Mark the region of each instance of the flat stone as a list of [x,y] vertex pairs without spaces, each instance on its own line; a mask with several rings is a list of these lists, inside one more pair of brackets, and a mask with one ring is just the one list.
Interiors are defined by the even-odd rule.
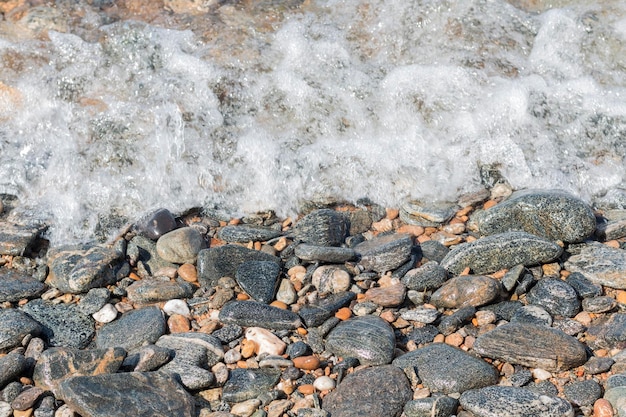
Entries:
[[408,417],[449,417],[455,414],[459,403],[457,399],[443,395],[441,396],[436,396],[418,399],[407,402],[404,408],[404,414]]
[[370,240],[360,243],[354,247],[355,252],[360,258],[359,264],[366,270],[372,270],[381,273],[394,270],[409,260],[413,245],[410,235],[396,233],[394,234],[376,236]]
[[448,279],[447,271],[436,262],[430,261],[421,266],[421,267],[409,270],[403,277],[402,281],[408,289],[419,291],[432,291],[441,287]]
[[440,314],[438,310],[434,308],[418,307],[413,309],[405,311],[401,313],[401,317],[405,320],[412,321],[416,321],[422,323],[428,324],[436,321]]
[[0,302],[6,302],[4,301],[14,302],[23,299],[27,299],[34,298],[42,294],[45,288],[44,284],[31,276],[14,270],[9,270],[4,268],[0,268]]
[[453,333],[467,322],[469,322],[474,316],[476,312],[476,308],[470,305],[457,309],[453,314],[445,316],[442,318],[438,326],[439,331],[445,336],[447,336]]
[[588,312],[595,313],[603,313],[608,312],[612,310],[617,306],[617,302],[614,298],[607,296],[599,296],[597,297],[591,297],[587,298],[582,301],[582,306],[583,310]]
[[236,403],[256,398],[261,394],[269,391],[277,384],[280,378],[280,370],[274,369],[265,368],[261,369],[235,369],[231,371],[227,380],[223,388],[223,394],[222,399],[229,403]]
[[287,346],[284,342],[269,330],[257,327],[251,327],[246,330],[245,335],[246,339],[254,342],[256,346],[256,351],[257,355],[264,355],[262,354],[278,356],[283,354]]
[[325,320],[334,315],[337,310],[348,305],[356,298],[356,294],[352,292],[347,291],[331,294],[324,298],[318,300],[317,304],[311,304],[299,310],[299,314],[305,323],[307,327],[316,327],[322,324]]
[[157,252],[161,258],[168,262],[179,264],[189,263],[194,264],[199,251],[205,247],[205,242],[202,236],[198,230],[192,227],[185,227],[173,230],[161,236],[158,240],[156,246]]
[[577,406],[592,406],[596,400],[602,397],[602,387],[594,380],[586,380],[584,381],[576,381],[565,385],[564,390],[565,396],[569,402]]
[[107,288],[93,288],[83,295],[78,303],[78,307],[80,311],[87,315],[91,315],[99,311],[103,307],[104,307],[109,300],[111,293]]
[[565,269],[571,272],[578,272],[584,275],[587,279],[596,284],[618,289],[626,289],[626,251],[622,249],[612,248],[597,242],[589,242],[576,248],[577,253],[569,257],[565,264]]
[[356,257],[356,253],[354,249],[350,248],[325,246],[319,246],[301,243],[295,247],[295,255],[302,260],[307,261],[316,261],[334,263],[341,263],[352,260]]
[[23,355],[16,353],[10,353],[0,358],[0,389],[5,387],[5,385],[21,376],[28,368],[29,364],[27,360]]
[[573,287],[576,292],[580,298],[585,298],[599,296],[602,294],[602,286],[593,283],[589,280],[582,274],[578,272],[574,272],[569,274],[565,281],[568,284]]
[[585,347],[575,338],[567,335],[559,330],[539,325],[518,323],[510,323],[499,327],[478,337],[473,346],[474,351],[482,356],[497,359],[514,364],[518,364],[534,368],[540,368],[551,372],[571,369],[585,363],[587,358]]
[[15,410],[20,411],[24,411],[29,409],[33,407],[37,401],[41,398],[44,392],[41,388],[37,387],[30,387],[23,390],[11,403],[11,407]]
[[435,240],[431,240],[420,243],[419,247],[421,251],[423,257],[429,261],[434,261],[440,263],[445,257],[449,253],[450,249],[441,243]]
[[254,301],[233,301],[226,304],[219,313],[219,320],[226,324],[234,324],[245,327],[259,327],[276,330],[285,329],[295,329],[301,325],[300,317],[296,313]]
[[511,317],[510,322],[519,323],[524,323],[541,325],[549,327],[553,324],[553,319],[549,312],[548,312],[542,307],[538,305],[527,305],[517,309]]
[[0,352],[9,350],[20,345],[23,339],[28,335],[37,336],[42,333],[43,329],[42,325],[20,310],[8,308],[9,309],[0,309]]
[[458,348],[442,343],[435,343],[407,353],[394,359],[393,365],[411,372],[415,368],[423,384],[433,392],[441,392],[446,394],[459,393],[472,389],[498,384],[499,375],[498,371],[483,360],[472,355]]
[[161,335],[165,333],[166,326],[165,319],[161,310],[157,307],[144,307],[146,308],[128,311],[115,321],[106,324],[98,330],[95,341],[98,348],[121,347],[131,352],[139,348],[145,343],[155,343]]
[[621,238],[626,236],[626,210],[622,209],[615,209],[611,210],[604,210],[602,216],[605,220],[605,222],[599,223],[596,230],[596,236],[603,241],[607,241]]
[[218,232],[218,238],[227,242],[235,242],[244,243],[252,241],[259,241],[264,242],[272,239],[281,236],[282,232],[273,228],[255,225],[243,224],[239,225],[228,225],[222,228]]
[[219,279],[225,276],[234,278],[237,270],[243,262],[252,261],[267,261],[280,264],[280,258],[267,254],[267,253],[246,248],[238,245],[224,245],[220,246],[201,250],[198,254],[197,264],[198,280],[201,285],[206,288],[214,287]]
[[365,299],[384,307],[394,307],[403,303],[406,295],[406,288],[401,282],[396,284],[384,287],[373,287],[366,291],[365,295]]
[[39,299],[28,302],[21,309],[43,326],[43,334],[50,346],[61,346],[77,348],[84,348],[89,344],[95,333],[95,322],[93,318],[82,313],[75,304],[55,304]]
[[160,372],[168,373],[179,378],[183,386],[191,390],[197,390],[207,388],[213,384],[215,380],[213,373],[206,369],[216,364],[224,355],[220,341],[213,336],[202,333],[189,332],[191,333],[179,333],[175,335],[162,335],[156,343],[156,346],[163,347],[175,352],[173,359],[160,368]]
[[436,227],[450,220],[459,207],[453,203],[447,202],[428,203],[417,200],[410,200],[401,205],[399,213],[401,219],[406,223],[426,227]]
[[161,258],[157,251],[155,242],[144,236],[134,236],[128,244],[127,252],[131,258],[137,262],[140,262],[147,274],[151,275],[160,270],[167,268],[176,268],[176,265]]
[[432,325],[428,324],[422,327],[418,327],[411,331],[407,336],[408,339],[414,341],[417,345],[429,343],[433,341],[435,337],[439,334],[438,328]]
[[357,357],[362,364],[375,365],[389,364],[393,358],[395,346],[395,336],[393,330],[389,324],[381,318],[373,316],[365,316],[361,317],[355,317],[340,323],[328,334],[326,342],[326,349],[338,356],[347,357]]
[[483,235],[490,235],[513,231],[522,231],[556,241],[560,240],[566,242],[579,242],[590,236],[596,229],[596,220],[590,206],[580,199],[562,190],[525,190],[515,192],[505,201],[489,209],[476,213],[471,220],[475,222]]
[[135,223],[135,229],[139,234],[152,240],[156,240],[161,236],[175,229],[176,227],[176,220],[172,213],[168,209],[161,208],[147,214]]
[[352,286],[352,280],[350,275],[343,266],[333,265],[323,265],[316,268],[312,276],[312,283],[318,291],[319,295],[325,295],[335,293],[339,293],[347,291]]
[[65,293],[82,293],[94,288],[114,284],[117,280],[116,272],[122,267],[125,254],[113,247],[84,245],[80,247],[61,247],[49,252],[48,257],[49,274],[48,279],[49,284]]
[[580,310],[581,305],[576,292],[573,287],[561,280],[556,278],[544,278],[539,280],[535,286],[529,291],[526,297],[529,303],[541,306],[553,316],[574,317]]
[[487,304],[496,299],[499,295],[501,290],[501,286],[500,282],[490,277],[478,275],[466,275],[456,277],[449,280],[441,287],[431,295],[430,302],[437,307],[452,308],[460,308],[468,306],[472,306],[476,307]]
[[281,272],[281,267],[279,263],[268,261],[249,261],[241,264],[238,268],[235,274],[236,281],[243,290],[254,300],[267,304],[273,301],[277,285]]
[[119,348],[80,350],[71,348],[59,347],[46,349],[40,356],[37,361],[33,373],[33,379],[36,385],[57,395],[60,383],[68,378],[76,376],[86,376],[112,373],[116,373],[121,366],[126,356],[126,350]]
[[460,274],[467,266],[476,274],[486,274],[495,272],[505,268],[510,268],[519,264],[530,266],[553,261],[560,256],[563,248],[549,240],[523,232],[506,232],[485,237],[472,242],[460,244],[453,248],[441,262],[441,266],[454,274]]
[[39,234],[40,235],[46,228],[42,226],[22,225],[5,221],[0,221],[0,255],[23,256],[32,245]]
[[182,298],[188,298],[192,296],[194,288],[189,284],[185,282],[167,281],[160,279],[151,279],[147,278],[134,282],[126,289],[128,298],[131,302],[139,304],[145,304]]
[[344,240],[348,231],[348,226],[346,217],[342,214],[330,209],[319,209],[308,214],[298,221],[291,231],[295,240],[313,245],[322,246],[339,246]]
[[327,411],[333,416],[344,417],[399,417],[405,405],[412,397],[412,391],[409,383],[403,372],[399,368],[389,365],[384,366],[375,366],[359,370],[349,375],[338,385],[336,389],[324,398],[322,408]]
[[160,373],[147,373],[132,372],[128,373],[105,374],[94,376],[80,376],[67,379],[61,385],[59,389],[59,397],[74,410],[84,417],[115,417],[138,416],[165,417],[177,416],[182,417],[195,417],[195,403],[193,399],[177,381],[174,377]]
[[483,388],[464,392],[459,400],[462,407],[477,417],[534,417],[538,416],[547,417],[573,417],[574,413],[571,405],[561,398],[541,395],[524,388],[500,386],[491,386]]

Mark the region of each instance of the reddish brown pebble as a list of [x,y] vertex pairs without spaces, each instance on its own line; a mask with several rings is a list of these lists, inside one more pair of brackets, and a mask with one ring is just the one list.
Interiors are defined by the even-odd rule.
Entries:
[[236,297],[237,300],[242,301],[248,300],[250,298],[248,294],[244,293],[238,293]]
[[257,349],[257,346],[255,342],[251,340],[245,339],[243,339],[241,343],[241,353],[242,357],[247,359],[248,358],[252,357]]
[[188,282],[196,282],[197,280],[197,272],[195,266],[192,264],[187,263],[180,266],[177,271],[178,275],[184,280]]
[[188,319],[184,316],[179,314],[174,314],[168,318],[167,325],[170,333],[179,333],[188,332],[190,329],[190,323]]
[[284,310],[288,309],[288,305],[285,303],[281,301],[276,300],[269,304],[272,306],[277,307]]
[[34,408],[30,408],[26,410],[14,410],[13,413],[13,417],[32,417],[34,412]]
[[320,367],[320,360],[316,356],[310,355],[312,356],[305,356],[297,357],[292,360],[294,367],[305,370],[314,370]]
[[11,407],[15,410],[24,411],[30,409],[44,393],[43,389],[36,387],[32,387],[26,389],[19,394],[11,403]]
[[620,247],[620,243],[616,240],[611,240],[604,243],[604,244],[609,247],[619,249]]
[[380,315],[381,318],[390,323],[393,323],[396,319],[396,317],[393,311],[389,310],[383,311]]
[[463,343],[464,339],[462,336],[457,333],[453,333],[447,336],[446,336],[444,340],[446,344],[453,346],[458,347]]
[[396,208],[387,208],[386,211],[386,217],[391,220],[392,220],[396,219],[399,215],[399,210]]
[[594,417],[613,417],[614,415],[612,406],[608,400],[602,398],[597,400],[594,404]]
[[352,311],[347,307],[342,307],[344,308],[340,308],[335,314],[335,317],[343,321],[349,319],[352,315]]
[[403,284],[399,283],[398,284],[382,288],[381,287],[375,288],[370,288],[365,294],[367,299],[383,307],[391,307],[400,305],[405,300],[406,288]]
[[306,395],[313,394],[315,391],[315,389],[313,385],[311,384],[303,384],[305,385],[300,385],[298,388],[298,390],[301,394]]
[[486,210],[496,205],[498,203],[494,200],[489,200],[483,204],[483,209]]
[[622,304],[626,304],[626,290],[619,290],[617,291],[616,292],[616,300],[617,302]]

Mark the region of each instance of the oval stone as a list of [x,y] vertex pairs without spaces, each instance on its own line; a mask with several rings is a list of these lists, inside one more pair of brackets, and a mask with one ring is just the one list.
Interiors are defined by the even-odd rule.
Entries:
[[331,331],[327,338],[326,345],[326,349],[338,356],[358,358],[361,364],[372,365],[378,365],[387,364],[391,362],[393,358],[395,346],[395,337],[392,327],[384,320],[375,316],[364,316],[360,317],[356,317],[340,323]]
[[195,228],[189,227],[184,227],[167,233],[160,237],[156,246],[157,252],[161,258],[168,262],[179,264],[190,263],[195,263],[198,253],[205,245],[202,235]]
[[338,246],[343,242],[348,230],[346,218],[342,214],[330,209],[320,209],[310,213],[299,220],[292,230],[295,239],[302,242],[320,246]]
[[228,225],[222,228],[218,233],[219,238],[227,242],[238,242],[243,243],[251,241],[267,241],[276,237],[280,236],[283,232],[268,227],[244,224],[242,225]]
[[277,330],[285,329],[289,330],[298,328],[301,324],[300,318],[296,313],[254,301],[233,301],[226,304],[219,313],[219,318],[223,323],[230,324],[234,324],[245,327],[259,327]]
[[136,223],[135,228],[140,234],[153,240],[157,240],[162,235],[171,231],[176,228],[176,219],[169,210],[162,208],[148,214],[142,218]]
[[490,277],[478,275],[467,275],[453,278],[449,280],[431,296],[430,302],[437,307],[452,308],[460,308],[468,306],[478,307],[489,303],[497,298],[500,293],[501,287],[500,282]]
[[574,413],[572,406],[566,401],[560,398],[539,394],[524,388],[500,386],[491,386],[483,388],[464,392],[459,400],[462,407],[477,417],[573,417]]
[[367,270],[372,270],[378,272],[384,272],[394,270],[409,260],[413,245],[411,237],[406,234],[392,234],[388,235],[378,236],[370,240],[360,243],[353,248],[360,258],[360,264]]
[[543,278],[528,292],[527,299],[529,303],[541,306],[553,316],[574,317],[580,309],[581,305],[574,288],[562,280],[554,278]]

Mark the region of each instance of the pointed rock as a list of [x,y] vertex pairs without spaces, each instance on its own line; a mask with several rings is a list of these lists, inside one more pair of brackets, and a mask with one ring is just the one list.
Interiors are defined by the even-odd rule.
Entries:
[[260,302],[268,304],[273,301],[281,271],[280,263],[268,261],[249,261],[241,264],[237,270],[235,276],[237,282],[242,289],[253,299]]
[[300,318],[296,313],[254,301],[233,301],[226,304],[219,313],[219,318],[223,323],[230,324],[234,324],[245,327],[259,327],[276,330],[287,329],[297,329],[301,324]]

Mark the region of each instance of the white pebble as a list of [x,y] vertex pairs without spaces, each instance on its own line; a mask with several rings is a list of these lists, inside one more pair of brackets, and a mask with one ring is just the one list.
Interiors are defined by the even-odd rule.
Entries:
[[71,408],[66,404],[63,405],[57,409],[54,415],[56,417],[75,417],[75,414]]
[[258,355],[265,353],[272,355],[280,355],[286,350],[286,344],[269,330],[257,327],[249,327],[245,334],[245,338],[255,342],[258,347]]
[[230,413],[235,415],[239,417],[249,417],[257,410],[261,403],[261,401],[257,399],[251,399],[236,404],[232,406]]
[[316,378],[313,384],[314,388],[319,391],[332,390],[335,386],[335,381],[331,378],[327,376],[321,376],[317,378]]
[[190,317],[190,310],[187,304],[184,300],[178,299],[172,299],[164,303],[163,310],[166,314],[170,316],[174,314],[178,314],[186,317]]
[[540,368],[536,368],[531,371],[534,378],[539,381],[543,381],[548,379],[552,377],[552,374],[549,372]]
[[114,306],[110,304],[105,304],[101,309],[91,316],[98,322],[103,323],[108,323],[116,319],[118,312]]
[[2,401],[0,401],[0,417],[9,417],[12,415],[13,411],[10,404],[6,402]]

